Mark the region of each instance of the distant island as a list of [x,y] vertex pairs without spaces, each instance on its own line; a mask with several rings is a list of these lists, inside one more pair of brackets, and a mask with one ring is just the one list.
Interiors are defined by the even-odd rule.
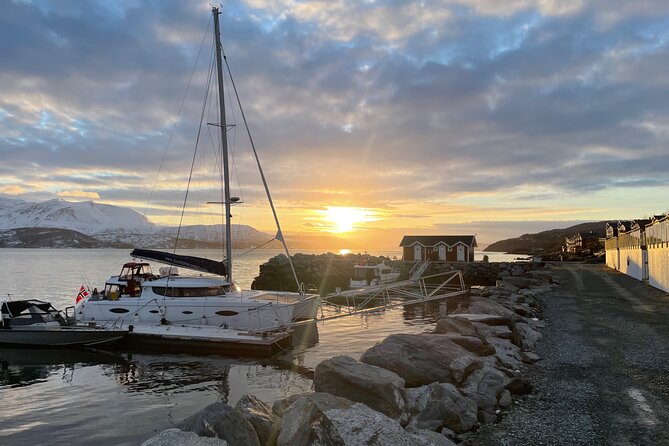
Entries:
[[519,254],[551,253],[560,251],[565,242],[565,238],[580,232],[589,232],[591,231],[601,237],[605,237],[605,226],[607,221],[583,223],[562,229],[553,229],[532,234],[524,234],[516,238],[512,238],[498,241],[487,246],[483,251],[486,252],[503,252]]

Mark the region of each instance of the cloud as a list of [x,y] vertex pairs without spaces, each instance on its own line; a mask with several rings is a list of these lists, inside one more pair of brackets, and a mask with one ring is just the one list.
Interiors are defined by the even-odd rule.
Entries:
[[99,199],[100,197],[97,192],[90,192],[78,190],[67,190],[69,191],[64,191],[57,193],[57,196],[67,199],[79,199],[83,198],[92,199]]
[[[224,45],[273,194],[292,228],[302,228],[311,210],[335,205],[388,211],[386,224],[422,228],[435,224],[495,217],[535,219],[550,216],[599,219],[602,197],[615,197],[623,191],[644,191],[643,197],[626,203],[631,207],[653,206],[647,190],[658,191],[669,182],[669,159],[665,156],[669,135],[669,91],[665,74],[669,66],[669,5],[659,1],[547,0],[448,0],[440,1],[310,2],[249,0],[224,6],[222,18]],[[201,213],[211,212],[204,204],[221,193],[213,187],[220,174],[212,147],[217,128],[205,126],[196,158],[192,158],[211,55],[211,27],[207,2],[45,2],[7,2],[0,22],[0,114],[0,193],[42,200],[65,193],[97,194],[101,202],[128,204],[160,220],[181,207],[192,159],[196,175],[189,201]],[[229,108],[230,138],[235,155],[233,183],[246,202],[244,219],[260,219],[267,211],[239,111]],[[210,102],[204,116],[205,122],[216,121],[216,103]]]

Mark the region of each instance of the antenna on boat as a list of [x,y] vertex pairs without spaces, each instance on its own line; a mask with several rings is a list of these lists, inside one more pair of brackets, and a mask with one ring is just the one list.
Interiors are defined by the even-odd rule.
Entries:
[[219,7],[212,6],[212,13],[214,20],[214,37],[219,98],[220,127],[220,131],[222,147],[222,156],[224,179],[224,195],[223,200],[225,207],[225,235],[226,253],[227,279],[231,284],[233,279],[232,270],[232,246],[231,223],[231,205],[228,152],[227,131],[225,109],[222,58],[222,48],[220,35],[219,18]]

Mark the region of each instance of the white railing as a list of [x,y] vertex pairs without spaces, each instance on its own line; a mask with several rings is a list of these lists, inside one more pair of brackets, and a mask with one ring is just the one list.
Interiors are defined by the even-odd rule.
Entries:
[[416,263],[409,273],[409,276],[411,280],[416,280],[421,277],[424,272],[429,268],[430,262],[426,260],[427,261],[420,261]]

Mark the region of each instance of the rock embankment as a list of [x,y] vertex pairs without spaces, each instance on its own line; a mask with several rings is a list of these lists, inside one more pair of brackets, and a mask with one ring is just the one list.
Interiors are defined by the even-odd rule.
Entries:
[[[377,257],[364,254],[354,254],[340,255],[329,253],[317,255],[298,253],[291,256],[297,275],[303,283],[309,287],[315,287],[322,295],[334,292],[337,287],[343,290],[348,288],[353,272],[354,265],[366,263],[373,266],[382,262],[394,269],[403,269],[403,262],[382,256]],[[270,259],[259,267],[259,274],[252,283],[252,289],[279,291],[297,291],[297,286],[287,258],[283,253]],[[404,274],[408,277],[408,268]]]
[[479,292],[457,302],[457,307],[447,316],[439,320],[432,333],[391,335],[365,352],[359,361],[348,356],[337,356],[321,362],[315,369],[313,393],[298,394],[275,402],[272,408],[251,395],[243,397],[234,408],[218,402],[180,423],[179,429],[207,437],[215,437],[236,445],[302,446],[311,445],[449,445],[474,443],[477,430],[484,424],[493,423],[520,398],[532,392],[532,386],[522,377],[526,367],[540,359],[533,351],[542,329],[540,296],[557,282],[557,276],[548,269],[509,264],[508,268],[499,268],[494,285],[482,288]]
[[[398,280],[408,279],[415,262],[407,262],[382,256],[377,257],[364,254],[352,254],[340,255],[331,253],[316,255],[299,253],[292,256],[293,264],[300,279],[305,285],[312,286],[322,295],[334,292],[337,287],[343,290],[348,289],[354,266],[361,264],[376,265],[382,262],[400,274]],[[541,271],[544,265],[540,263],[490,262],[446,262],[432,261],[422,276],[427,276],[455,270],[462,271],[466,285],[495,286],[497,279],[508,278],[517,278],[523,276],[529,271]],[[297,287],[287,257],[281,253],[260,266],[259,273],[252,285],[253,289],[280,291],[295,291]]]

